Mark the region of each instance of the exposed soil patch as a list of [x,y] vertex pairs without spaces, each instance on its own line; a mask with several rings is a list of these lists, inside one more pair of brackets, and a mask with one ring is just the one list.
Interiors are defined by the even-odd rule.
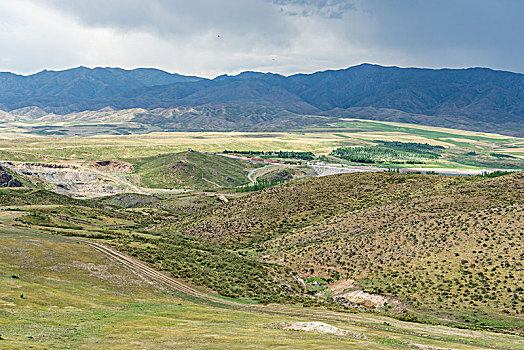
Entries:
[[333,291],[333,296],[336,301],[343,304],[348,304],[348,306],[354,307],[360,305],[368,309],[375,309],[383,307],[387,304],[392,305],[399,303],[397,299],[393,297],[379,294],[366,292],[359,287],[353,284],[354,281],[348,280],[338,283],[329,289]]
[[288,323],[279,323],[270,325],[270,326],[283,329],[290,330],[308,332],[318,333],[323,334],[330,334],[338,336],[348,336],[363,339],[368,339],[365,335],[361,333],[353,332],[336,327],[323,322],[290,322]]
[[[32,182],[38,181],[44,183],[47,189],[70,196],[77,197],[87,197],[98,196],[120,193],[127,191],[133,185],[122,180],[105,173],[102,171],[93,167],[87,168],[72,164],[55,164],[20,162],[1,162],[0,165],[5,167]],[[112,167],[108,165],[108,169]]]

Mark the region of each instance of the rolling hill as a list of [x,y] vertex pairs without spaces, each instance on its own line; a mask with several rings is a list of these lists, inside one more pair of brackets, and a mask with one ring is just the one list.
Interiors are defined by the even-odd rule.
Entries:
[[[2,215],[14,225],[49,233],[99,240],[133,256],[171,275],[229,297],[247,297],[263,303],[272,302],[298,303],[343,308],[366,308],[408,320],[451,324],[462,327],[522,332],[523,269],[522,263],[524,176],[522,172],[491,178],[387,173],[355,173],[297,180],[248,194],[191,191],[178,194],[160,193],[152,197],[122,194],[97,201],[73,199],[39,189],[1,189]],[[242,161],[226,162],[220,158],[222,168],[214,167],[215,156],[193,152],[184,152],[147,158],[136,164],[139,173],[153,183],[163,181],[167,183],[201,181],[213,188],[211,181],[229,183],[224,174],[235,174],[241,182],[248,170]],[[149,174],[140,170],[141,164],[156,170]],[[201,178],[202,166],[215,171],[206,172]],[[172,166],[186,169],[178,173]]]
[[248,174],[251,170],[264,165],[262,164],[243,161],[210,154],[206,154],[194,151],[189,151],[180,153],[155,156],[141,159],[136,162],[136,176],[138,176],[140,185],[144,187],[157,188],[169,188],[206,189],[222,187],[235,187],[249,183]]
[[491,327],[522,327],[522,305],[524,276],[522,272],[522,238],[524,176],[523,172],[491,179],[480,180],[469,178],[378,173],[348,174],[302,180],[271,188],[238,200],[183,224],[166,224],[165,230],[179,232],[232,249],[253,252],[263,261],[282,264],[291,268],[302,276],[316,279],[333,286],[349,282],[354,290],[363,287],[365,291],[388,296],[429,317]]
[[[2,349],[48,348],[63,349],[71,348],[126,349],[130,346],[147,349],[170,348],[184,349],[193,347],[239,349],[252,348],[367,348],[386,349],[435,347],[456,348],[468,347],[478,349],[520,349],[523,340],[519,336],[432,326],[400,321],[369,313],[354,314],[294,306],[242,304],[197,290],[192,296],[187,296],[160,280],[157,274],[155,279],[121,264],[116,257],[105,254],[94,245],[78,240],[44,234],[30,230],[0,227],[0,264],[2,271],[0,278],[1,345]],[[324,325],[340,331],[341,336],[312,332],[298,332],[289,326],[303,324]],[[133,268],[144,267],[136,261]],[[194,289],[176,282],[186,290]]]

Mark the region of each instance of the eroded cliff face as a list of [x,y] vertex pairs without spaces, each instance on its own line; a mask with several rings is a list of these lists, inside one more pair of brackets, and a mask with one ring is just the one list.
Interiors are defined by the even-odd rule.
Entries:
[[0,166],[4,166],[10,170],[17,173],[26,178],[30,181],[40,183],[45,187],[55,192],[79,198],[99,196],[114,194],[132,191],[126,183],[117,177],[105,174],[101,172],[77,165],[21,162],[0,162]]

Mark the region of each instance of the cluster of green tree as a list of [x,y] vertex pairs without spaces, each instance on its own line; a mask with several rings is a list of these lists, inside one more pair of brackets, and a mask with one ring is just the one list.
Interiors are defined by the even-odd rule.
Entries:
[[390,142],[380,141],[381,145],[357,147],[340,147],[331,152],[331,155],[353,162],[362,163],[382,163],[387,162],[398,163],[417,164],[424,163],[421,158],[432,159],[440,158],[440,152],[445,148],[441,146],[433,146],[428,144],[416,143]]
[[404,152],[420,154],[425,154],[425,158],[435,159],[439,157],[441,151],[445,150],[445,147],[441,146],[436,146],[430,145],[426,143],[402,142],[394,141],[380,141],[380,143],[386,147],[399,151],[404,151]]
[[506,175],[514,172],[512,171],[504,171],[496,170],[498,171],[488,172],[484,172],[476,176],[488,178],[493,178]]
[[270,179],[272,180],[267,180],[257,181],[253,184],[244,185],[244,186],[237,188],[237,192],[249,192],[258,191],[263,189],[269,187],[275,186],[283,183],[288,181],[290,180],[284,179]]
[[234,151],[226,150],[222,153],[229,154],[238,154],[247,155],[258,156],[262,158],[272,158],[293,159],[310,160],[314,159],[314,154],[311,152],[306,152],[284,151]]

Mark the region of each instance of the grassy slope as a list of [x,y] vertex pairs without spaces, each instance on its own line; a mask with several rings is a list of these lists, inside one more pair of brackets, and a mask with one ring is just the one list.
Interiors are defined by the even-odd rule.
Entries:
[[412,307],[441,318],[455,319],[466,323],[499,327],[524,327],[522,306],[524,278],[522,261],[523,221],[522,203],[524,184],[522,173],[517,176],[489,180],[457,187],[445,194],[440,193],[360,210],[338,219],[308,228],[272,243],[275,256],[288,261],[292,267],[301,268],[303,272],[313,268],[313,274],[331,276],[336,270],[345,278],[353,279],[368,290],[402,297]]
[[[194,302],[189,298],[164,294],[136,277],[91,248],[59,237],[53,237],[29,231],[24,232],[0,228],[0,329],[2,349],[67,349],[126,349],[130,347],[145,349],[172,348],[182,349],[198,347],[219,349],[274,348],[316,349],[351,348],[394,349],[401,347],[410,348],[410,343],[464,349],[517,349],[522,347],[522,339],[513,336],[467,331],[407,323],[368,314],[339,314],[323,311],[328,319],[312,315],[310,309],[279,307],[281,311],[293,311],[298,316],[291,316],[223,308]],[[368,340],[283,330],[270,325],[280,322],[320,320],[347,330],[365,333]]]
[[[303,299],[300,293],[302,289],[289,268],[279,265],[266,263],[244,257],[194,237],[160,232],[155,228],[161,223],[177,221],[191,216],[206,208],[219,206],[222,202],[215,196],[185,194],[180,196],[175,200],[166,200],[149,203],[152,208],[128,209],[102,207],[96,202],[75,200],[45,191],[33,192],[27,191],[23,202],[18,198],[20,190],[5,189],[4,194],[4,207],[0,209],[0,217],[16,217],[16,225],[43,230],[51,233],[105,240],[119,249],[139,258],[161,270],[168,271],[173,277],[178,277],[230,297],[248,297],[263,301],[311,301],[312,298]],[[31,197],[31,193],[50,196],[39,205],[27,205]],[[35,198],[34,203],[39,203]]]
[[137,162],[137,173],[140,177],[141,186],[153,188],[199,188],[232,187],[243,185],[249,182],[247,176],[248,172],[260,165],[243,161],[212,155],[189,151],[173,154],[169,154],[142,159]]
[[248,248],[256,244],[261,245],[271,239],[351,211],[400,199],[405,197],[420,195],[439,188],[445,188],[473,180],[471,178],[455,177],[410,176],[380,173],[361,173],[306,179],[267,189],[236,201],[215,211],[211,215],[198,218],[195,224],[190,224],[186,230],[193,234],[231,247]]
[[5,206],[10,206],[41,205],[67,204],[74,205],[89,205],[91,206],[96,205],[92,202],[88,201],[83,201],[64,196],[56,193],[41,189],[33,188],[5,188],[0,190],[0,205]]
[[401,297],[412,308],[446,318],[481,325],[523,328],[522,307],[524,279],[522,261],[524,172],[488,180],[454,177],[363,173],[304,180],[269,189],[238,200],[230,205],[201,216],[196,222],[174,228],[226,246],[245,250],[262,255],[269,255],[268,260],[277,260],[295,269],[302,275],[354,279],[369,290]]
[[[492,179],[376,173],[362,173],[301,180],[242,197],[226,204],[216,197],[189,193],[140,205],[151,208],[119,210],[98,207],[94,202],[76,200],[38,189],[2,189],[0,203],[5,206],[1,216],[18,216],[19,223],[31,227],[42,227],[51,232],[105,239],[120,248],[172,274],[229,296],[245,296],[260,300],[305,301],[287,290],[300,290],[289,269],[256,261],[264,257],[269,261],[278,261],[304,276],[311,276],[354,279],[368,290],[398,296],[410,307],[439,318],[450,318],[471,324],[510,328],[521,327],[522,266],[519,260],[522,238],[522,206],[523,173]],[[12,211],[13,206],[25,211],[27,215]],[[428,310],[435,305],[439,305],[437,310]]]

